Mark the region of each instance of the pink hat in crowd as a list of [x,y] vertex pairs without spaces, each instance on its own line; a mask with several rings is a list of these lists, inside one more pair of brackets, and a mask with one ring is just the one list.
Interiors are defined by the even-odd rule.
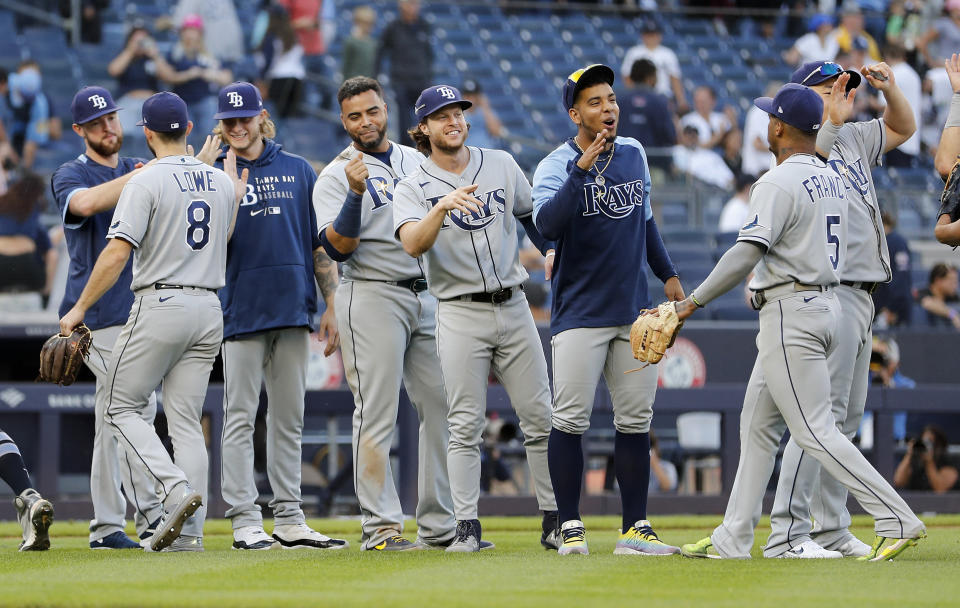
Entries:
[[185,16],[181,24],[180,29],[195,28],[195,29],[204,30],[204,22],[201,16],[194,14],[189,15]]

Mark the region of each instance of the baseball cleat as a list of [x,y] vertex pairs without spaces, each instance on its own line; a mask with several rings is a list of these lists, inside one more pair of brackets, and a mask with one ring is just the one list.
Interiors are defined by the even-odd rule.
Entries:
[[202,504],[202,497],[200,493],[193,490],[184,483],[183,496],[173,509],[169,511],[163,519],[157,530],[150,539],[150,550],[154,552],[160,551],[171,545],[179,536],[184,523]]
[[[423,549],[445,549],[452,544],[456,537],[454,536],[447,540],[436,543],[429,543],[421,539],[418,540],[416,544]],[[495,544],[489,541],[481,539],[479,545],[481,551],[495,548]]]
[[777,558],[796,559],[839,559],[843,557],[842,553],[838,551],[830,550],[825,549],[812,540],[808,540],[792,548],[777,556]]
[[201,537],[180,535],[167,547],[162,552],[203,552],[204,549]]
[[479,520],[474,519],[472,520],[461,520],[457,522],[456,536],[451,543],[445,550],[448,552],[476,552],[480,551],[480,541],[482,533],[482,529]]
[[379,543],[371,547],[369,550],[389,552],[395,552],[417,550],[424,548],[427,543],[414,543],[400,535],[394,535],[385,539]]
[[90,549],[140,549],[142,545],[130,539],[123,531],[117,531],[105,537],[89,542]]
[[270,536],[266,534],[262,527],[256,526],[244,526],[234,530],[232,548],[239,550],[270,550],[276,545],[276,541]]
[[546,511],[543,516],[542,525],[541,545],[547,550],[558,550],[561,544],[559,515],[557,511]]
[[585,530],[583,522],[579,520],[567,520],[561,527],[562,543],[558,550],[559,555],[581,554],[585,555],[589,554],[587,543],[585,539]]
[[680,548],[665,544],[661,541],[653,530],[648,520],[639,520],[628,530],[621,534],[614,550],[615,555],[641,555],[660,556],[677,554],[681,552]]
[[[897,539],[877,536],[868,554],[856,559],[859,561],[868,561],[875,562],[892,560],[898,556],[909,547],[916,546],[918,540],[926,537],[925,531],[920,536],[913,538]],[[893,544],[885,544],[889,541]]]
[[861,541],[855,537],[851,536],[841,544],[831,547],[832,550],[840,552],[844,557],[862,557],[870,554],[871,550],[871,546]]
[[139,537],[140,541],[139,543],[140,547],[147,549],[149,548],[152,536],[155,534],[161,523],[162,519],[159,517],[149,524],[147,528]]
[[41,496],[35,489],[28,488],[13,500],[18,513],[18,517],[22,530],[22,541],[19,546],[19,551],[41,551],[50,549],[50,543],[48,531],[54,517],[54,510],[52,504]]
[[345,540],[331,538],[312,529],[304,523],[288,525],[274,525],[273,538],[277,540],[284,549],[317,549],[338,550],[347,547],[349,543]]
[[681,547],[681,556],[692,558],[701,558],[720,559],[721,557],[713,548],[711,537],[706,537],[695,543],[685,544]]

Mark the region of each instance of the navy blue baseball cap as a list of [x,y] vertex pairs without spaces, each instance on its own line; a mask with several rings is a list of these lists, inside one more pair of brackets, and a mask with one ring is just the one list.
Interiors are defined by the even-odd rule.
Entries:
[[415,103],[415,116],[421,121],[431,114],[444,107],[454,104],[459,104],[463,110],[472,107],[473,103],[463,99],[461,93],[457,88],[450,85],[433,85],[423,90]]
[[263,109],[263,102],[259,91],[256,86],[248,82],[239,81],[223,87],[218,94],[218,112],[212,117],[216,120],[257,116]]
[[577,94],[581,88],[581,82],[586,81],[588,73],[591,75],[596,74],[605,82],[612,86],[615,79],[614,71],[608,66],[601,64],[593,64],[577,70],[569,75],[564,85],[563,92],[563,97],[564,107],[568,110],[573,107]]
[[80,125],[121,109],[114,101],[109,91],[104,88],[96,86],[88,86],[80,89],[75,95],[71,104],[71,110],[74,123]]
[[767,97],[762,97],[754,99],[754,105],[771,115],[800,130],[809,133],[815,132],[820,128],[823,114],[823,102],[819,94],[807,87],[796,83],[788,83],[781,88],[773,98]]
[[849,74],[850,78],[847,84],[846,90],[849,91],[858,87],[862,80],[861,76],[857,71],[848,69],[844,70],[840,64],[832,61],[813,61],[805,63],[793,72],[790,82],[808,86],[816,85],[845,73]]
[[144,126],[153,131],[160,132],[174,132],[186,129],[189,121],[187,107],[184,101],[176,94],[166,91],[155,94],[147,99],[142,105],[142,121],[136,122],[137,126]]

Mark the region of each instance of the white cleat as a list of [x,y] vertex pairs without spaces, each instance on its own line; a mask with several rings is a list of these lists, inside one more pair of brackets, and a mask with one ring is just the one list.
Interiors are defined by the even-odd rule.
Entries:
[[312,549],[339,550],[347,547],[349,543],[345,540],[331,538],[312,529],[304,523],[288,525],[274,525],[273,538],[277,540],[284,549]]
[[833,550],[840,552],[844,557],[863,557],[869,555],[871,552],[871,546],[854,537],[850,537],[849,539],[841,544],[834,547]]
[[808,540],[778,556],[778,558],[797,559],[838,559],[843,557],[842,553],[838,551],[834,551],[825,549],[812,540]]
[[270,550],[276,545],[276,541],[270,536],[266,534],[262,527],[258,526],[245,526],[233,530],[233,541],[232,548],[239,550]]

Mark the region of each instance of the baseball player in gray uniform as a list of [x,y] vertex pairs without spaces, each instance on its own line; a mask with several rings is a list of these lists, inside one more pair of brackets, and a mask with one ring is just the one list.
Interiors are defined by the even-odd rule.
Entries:
[[420,150],[430,157],[395,187],[393,208],[395,231],[406,252],[415,258],[424,255],[429,289],[438,299],[437,344],[449,410],[450,435],[447,459],[457,524],[456,537],[447,552],[479,551],[482,533],[477,510],[480,488],[481,446],[488,378],[491,369],[505,387],[518,416],[539,507],[545,513],[542,542],[546,548],[558,548],[556,505],[547,463],[547,445],[551,424],[551,400],[546,365],[539,336],[520,284],[528,277],[518,258],[517,218],[523,223],[529,237],[543,254],[549,246],[533,225],[531,186],[512,157],[505,152],[464,146],[469,130],[462,110],[471,106],[453,86],[438,85],[425,88],[414,107],[419,123],[410,133]]
[[[871,85],[883,92],[887,105],[882,118],[864,122],[844,123],[853,111],[853,100],[862,75],[851,70],[845,71],[836,63],[819,61],[805,64],[795,72],[792,80],[809,87],[820,95],[826,107],[817,140],[818,155],[843,179],[848,206],[846,217],[847,254],[841,267],[836,296],[841,305],[843,321],[837,328],[836,347],[827,358],[831,384],[831,402],[838,429],[851,440],[860,426],[866,401],[872,344],[873,300],[871,295],[878,285],[892,279],[890,259],[871,170],[881,162],[882,155],[907,140],[917,128],[908,102],[895,81],[893,71],[884,63],[873,64],[860,70]],[[866,556],[872,549],[849,532],[850,516],[846,507],[847,491],[838,481],[822,472],[819,462],[802,452],[792,436],[784,450],[775,501],[771,514],[771,534],[764,549],[765,557],[793,556],[795,547],[818,545],[846,556]],[[809,555],[812,551],[802,551],[799,556]]]
[[[681,320],[735,286],[756,267],[750,286],[756,293],[752,302],[760,309],[760,329],[757,339],[758,355],[745,395],[740,428],[741,444],[740,461],[723,522],[711,536],[681,548],[687,557],[749,558],[766,486],[786,427],[806,454],[818,460],[824,469],[852,492],[864,509],[874,517],[878,539],[868,557],[877,560],[893,559],[925,533],[924,525],[839,428],[831,410],[827,357],[838,347],[841,312],[836,292],[840,269],[846,256],[848,204],[845,181],[813,154],[824,108],[820,97],[809,88],[791,82],[780,89],[774,98],[760,97],[754,103],[770,115],[767,137],[778,164],[751,188],[748,222],[741,228],[737,243],[723,256],[706,280],[676,307]],[[840,557],[815,545],[802,544],[790,550],[801,555],[809,551],[820,557]]]
[[[136,296],[127,322],[119,335],[110,364],[106,422],[112,427],[130,458],[141,460],[154,482],[167,512],[150,542],[150,550],[202,551],[203,502],[207,489],[207,454],[200,419],[209,375],[222,339],[222,313],[216,290],[224,286],[227,243],[233,229],[239,199],[245,194],[247,172],[237,179],[235,154],[230,153],[225,164],[232,177],[186,154],[186,136],[192,128],[183,99],[166,91],[146,99],[142,111],[145,137],[158,162],[130,180],[122,190],[107,237],[110,241],[102,252],[77,303],[59,321],[65,335],[82,322],[86,311],[113,285],[134,249],[132,290]],[[140,415],[152,391],[163,382],[164,409],[177,463],[173,463],[153,428]]]
[[[447,410],[435,340],[436,299],[428,292],[420,260],[406,255],[393,235],[392,197],[395,184],[425,161],[422,153],[386,139],[388,113],[378,81],[358,76],[345,81],[338,92],[342,123],[353,142],[323,170],[312,193],[323,247],[332,258],[343,263],[343,280],[337,290],[336,305],[346,377],[354,397],[353,436],[354,483],[361,511],[362,547],[367,550],[400,551],[449,544],[454,537],[455,523],[447,473],[446,450],[448,437]],[[390,462],[402,380],[419,419],[418,500],[416,512],[419,544],[403,537],[403,515]]]

